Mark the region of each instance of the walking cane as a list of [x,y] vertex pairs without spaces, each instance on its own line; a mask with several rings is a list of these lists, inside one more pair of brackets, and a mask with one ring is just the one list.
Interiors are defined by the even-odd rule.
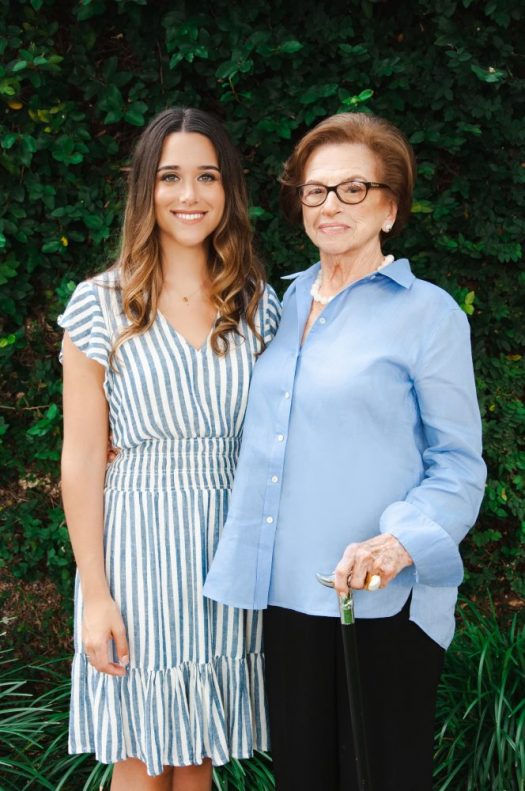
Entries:
[[[355,620],[352,594],[351,589],[348,594],[339,594],[339,605],[348,693],[354,745],[355,762],[359,791],[372,791],[371,776],[367,749],[364,711],[359,672],[359,661],[355,628]],[[326,575],[316,574],[317,580],[322,584],[328,587],[334,588],[334,574]],[[367,590],[376,590],[380,584],[380,577],[374,574],[368,581]]]

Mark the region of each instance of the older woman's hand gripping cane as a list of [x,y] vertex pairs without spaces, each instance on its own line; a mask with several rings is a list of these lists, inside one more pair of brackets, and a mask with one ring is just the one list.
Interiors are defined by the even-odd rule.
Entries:
[[[356,770],[359,791],[372,791],[371,779],[367,748],[363,702],[362,698],[359,671],[359,665],[352,594],[352,588],[347,594],[339,594],[339,605],[348,693],[353,735]],[[335,574],[327,575],[316,574],[317,578],[320,583],[328,587],[334,588]],[[371,591],[379,589],[381,581],[379,575],[371,575],[367,581],[366,588]]]

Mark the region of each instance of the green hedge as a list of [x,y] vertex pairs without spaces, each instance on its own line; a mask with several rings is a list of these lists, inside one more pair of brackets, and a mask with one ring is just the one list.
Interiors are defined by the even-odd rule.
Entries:
[[420,169],[412,222],[391,250],[409,256],[417,273],[449,290],[470,316],[490,476],[481,519],[464,546],[471,593],[491,583],[500,595],[524,596],[519,566],[525,534],[523,428],[525,424],[523,350],[525,319],[522,239],[525,235],[525,126],[523,24],[525,10],[512,0],[381,2],[256,2],[237,4],[227,0],[205,0],[193,3],[137,0],[1,1],[0,48],[3,60],[0,75],[0,169],[5,187],[0,213],[0,355],[2,368],[0,406],[1,563],[22,580],[49,573],[62,591],[70,592],[71,561],[57,483],[61,417],[57,317],[78,281],[107,265],[116,249],[125,184],[123,169],[140,128],[159,110],[171,104],[199,105],[222,116],[243,154],[251,192],[257,240],[273,283],[279,288],[279,275],[306,267],[314,255],[300,231],[287,227],[278,213],[276,177],[295,140],[322,116],[350,108],[376,112],[399,124],[414,145]]

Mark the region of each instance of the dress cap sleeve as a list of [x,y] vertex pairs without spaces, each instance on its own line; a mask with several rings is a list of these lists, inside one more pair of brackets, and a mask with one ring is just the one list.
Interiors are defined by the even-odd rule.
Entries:
[[[69,335],[74,344],[89,358],[99,363],[105,368],[109,369],[109,359],[111,348],[111,337],[101,306],[97,288],[91,281],[84,281],[77,286],[63,314],[58,317],[57,322]],[[62,362],[62,350],[59,357]]]
[[264,330],[263,334],[264,340],[266,344],[272,340],[276,333],[279,325],[281,313],[281,304],[274,289],[267,283],[265,290],[263,301],[264,318],[263,323]]

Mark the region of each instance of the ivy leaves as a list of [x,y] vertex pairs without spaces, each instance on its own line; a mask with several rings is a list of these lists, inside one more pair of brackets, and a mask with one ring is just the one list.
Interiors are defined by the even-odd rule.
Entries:
[[[521,70],[523,9],[514,1],[424,0],[393,7],[367,0],[334,0],[329,6],[305,0],[299,10],[287,0],[239,4],[218,0],[190,4],[128,0],[26,0],[16,3],[0,0],[5,13],[0,16],[0,173],[6,182],[0,214],[0,362],[3,367],[0,406],[17,407],[0,412],[0,462],[10,493],[21,477],[47,475],[59,442],[59,372],[55,357],[59,338],[54,322],[76,282],[109,264],[117,249],[127,161],[140,130],[154,114],[170,104],[199,105],[221,116],[243,154],[253,207],[251,214],[272,281],[279,286],[279,275],[307,267],[315,254],[301,231],[287,227],[279,217],[277,176],[296,139],[324,116],[343,111],[375,112],[392,120],[405,132],[414,147],[419,166],[411,223],[392,251],[410,257],[417,273],[449,290],[470,317],[491,477],[483,516],[469,550],[471,566],[497,577],[503,567],[512,585],[519,589],[517,563],[525,536],[518,527],[525,521],[523,426],[524,367],[523,242],[525,235],[525,102]],[[45,524],[49,507],[47,495],[31,488],[32,509]],[[15,500],[2,516],[21,526]]]

